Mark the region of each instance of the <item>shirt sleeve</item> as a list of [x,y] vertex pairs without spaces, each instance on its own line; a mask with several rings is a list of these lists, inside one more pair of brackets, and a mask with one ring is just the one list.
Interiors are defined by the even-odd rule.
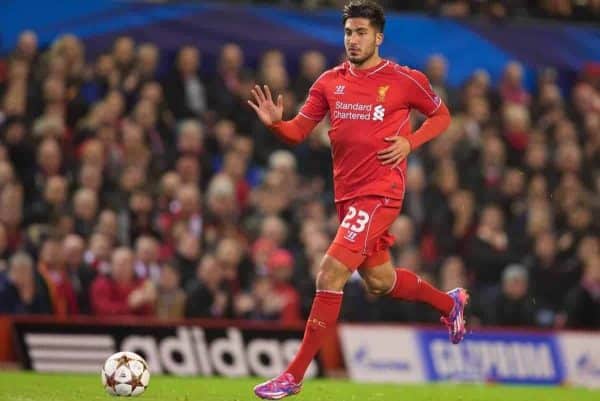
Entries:
[[422,72],[415,70],[410,70],[410,72],[407,76],[409,82],[407,91],[408,97],[408,102],[411,107],[416,109],[426,116],[429,116],[435,113],[442,103],[441,99],[434,91],[427,77]]
[[296,145],[303,141],[312,131],[319,122],[309,118],[299,113],[294,119],[287,121],[280,121],[270,126],[268,128],[284,141],[291,145]]
[[326,116],[329,110],[329,106],[326,98],[322,76],[311,86],[307,99],[304,104],[300,109],[299,114],[306,118],[319,122]]

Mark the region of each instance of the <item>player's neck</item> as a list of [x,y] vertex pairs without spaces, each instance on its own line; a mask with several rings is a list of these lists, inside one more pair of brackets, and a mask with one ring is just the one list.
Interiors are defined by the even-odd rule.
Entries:
[[372,68],[380,64],[383,60],[379,55],[372,55],[374,56],[370,58],[359,64],[354,63],[350,62],[351,66],[355,69],[362,70]]

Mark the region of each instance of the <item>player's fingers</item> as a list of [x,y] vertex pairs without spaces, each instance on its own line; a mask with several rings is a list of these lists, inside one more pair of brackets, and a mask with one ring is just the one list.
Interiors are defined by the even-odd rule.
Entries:
[[396,168],[405,158],[407,156],[402,156],[400,157],[399,157],[393,165],[392,168]]
[[277,105],[278,107],[283,108],[283,95],[281,94],[279,94],[277,100]]
[[388,153],[390,154],[380,155],[376,157],[381,161],[382,160],[387,160],[396,156],[394,153]]
[[251,91],[255,99],[258,106],[260,106],[262,103],[261,99],[258,94],[253,88]]
[[272,97],[270,89],[268,86],[269,85],[264,85],[264,88],[266,96],[267,101],[273,102],[272,101]]
[[394,161],[401,156],[397,153],[392,153],[384,155],[378,157],[378,159],[386,164]]
[[395,165],[401,161],[403,159],[401,154],[397,154],[390,160],[389,164]]
[[257,105],[253,102],[250,100],[247,101],[250,106],[257,112],[259,111],[259,109]]
[[389,157],[400,154],[400,150],[394,145],[391,146],[378,153],[379,156],[384,156]]
[[398,156],[397,156],[381,161],[382,166],[383,165],[389,165],[395,162],[398,158]]
[[388,137],[384,138],[385,141],[390,142],[395,142],[398,137],[396,136],[392,136],[394,137]]
[[379,160],[385,160],[399,156],[398,155],[398,153],[394,151],[390,152],[388,152],[377,156]]
[[395,161],[404,157],[401,150],[397,150],[391,154],[385,159]]
[[383,155],[391,152],[395,150],[395,147],[396,146],[392,145],[376,153],[379,155]]
[[260,86],[259,85],[255,85],[255,90],[259,97],[262,102],[266,101],[265,95],[264,94]]

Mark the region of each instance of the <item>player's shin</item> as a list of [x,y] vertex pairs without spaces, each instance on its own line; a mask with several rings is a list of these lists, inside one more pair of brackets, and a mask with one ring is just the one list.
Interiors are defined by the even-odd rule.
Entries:
[[309,317],[307,321],[303,339],[301,346],[295,357],[285,371],[293,375],[297,383],[301,382],[308,367],[322,345],[324,338],[332,333],[335,329],[335,325],[338,318],[342,300],[343,292],[322,290],[318,290],[315,296]]
[[446,293],[437,289],[417,275],[409,270],[402,268],[397,268],[395,280],[394,284],[388,293],[390,297],[403,300],[423,302],[428,304],[439,311],[444,316],[449,315],[454,305],[454,300]]

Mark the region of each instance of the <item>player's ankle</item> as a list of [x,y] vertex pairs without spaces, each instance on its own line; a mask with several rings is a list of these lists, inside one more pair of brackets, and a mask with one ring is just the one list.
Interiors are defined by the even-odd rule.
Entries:
[[289,374],[294,378],[295,384],[299,384],[301,383],[303,379],[303,375],[301,375],[296,372],[295,372],[287,370],[283,372],[282,375]]

